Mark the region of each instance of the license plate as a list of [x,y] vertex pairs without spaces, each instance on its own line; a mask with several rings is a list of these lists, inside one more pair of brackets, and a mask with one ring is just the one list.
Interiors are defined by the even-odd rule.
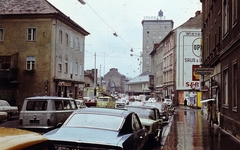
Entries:
[[39,124],[39,120],[30,120],[30,123],[35,123]]

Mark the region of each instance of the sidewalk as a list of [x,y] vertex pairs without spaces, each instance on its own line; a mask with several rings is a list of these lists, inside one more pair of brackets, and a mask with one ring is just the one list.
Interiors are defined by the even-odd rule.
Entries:
[[164,145],[162,149],[165,150],[239,150],[240,148],[240,141],[230,135],[217,126],[215,125],[214,129],[210,128],[206,118],[201,115],[201,110],[199,109],[190,109],[189,107],[179,106],[180,107],[176,108],[175,113],[173,116],[169,133],[167,137]]

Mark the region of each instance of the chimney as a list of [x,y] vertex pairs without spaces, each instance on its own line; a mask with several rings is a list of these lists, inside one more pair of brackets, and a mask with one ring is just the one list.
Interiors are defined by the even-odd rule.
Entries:
[[201,14],[201,10],[200,12],[199,10],[195,12],[195,16],[197,16]]

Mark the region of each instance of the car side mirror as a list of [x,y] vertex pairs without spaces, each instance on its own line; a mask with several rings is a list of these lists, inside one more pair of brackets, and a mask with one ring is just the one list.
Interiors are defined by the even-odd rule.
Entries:
[[56,128],[60,128],[63,124],[62,123],[58,123],[56,127]]

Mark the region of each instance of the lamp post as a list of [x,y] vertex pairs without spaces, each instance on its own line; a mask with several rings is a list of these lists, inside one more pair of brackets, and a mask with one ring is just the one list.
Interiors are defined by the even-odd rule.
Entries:
[[81,4],[85,5],[87,3],[82,0],[78,0]]

